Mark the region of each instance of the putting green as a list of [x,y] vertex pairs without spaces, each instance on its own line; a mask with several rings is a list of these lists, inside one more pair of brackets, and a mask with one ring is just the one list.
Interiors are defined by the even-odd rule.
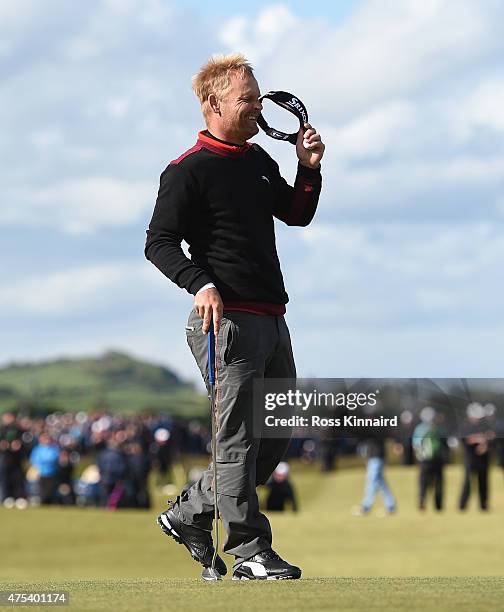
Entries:
[[292,612],[300,610],[375,611],[405,610],[423,612],[433,610],[445,612],[484,612],[501,610],[504,593],[504,578],[495,578],[313,578],[298,581],[260,582],[241,582],[225,581],[217,583],[206,583],[192,579],[162,579],[73,581],[53,583],[44,582],[31,585],[33,589],[67,590],[70,595],[70,611],[98,610],[139,611],[163,610],[212,611],[242,610],[259,611],[271,610]]
[[[0,567],[0,591],[12,587],[48,590],[63,588],[71,592],[71,610],[150,610],[175,605],[185,609],[274,609],[278,610],[321,609],[356,610],[502,610],[504,583],[502,565],[504,554],[504,481],[502,471],[494,468],[491,475],[491,512],[478,512],[474,499],[468,512],[462,513],[455,509],[462,478],[460,466],[450,466],[447,471],[447,501],[444,513],[416,511],[416,468],[389,467],[388,479],[398,499],[399,512],[392,516],[382,516],[380,500],[371,516],[352,517],[349,509],[360,501],[364,480],[363,469],[348,469],[324,475],[315,467],[293,466],[293,479],[299,495],[300,513],[270,514],[274,535],[274,546],[282,556],[303,568],[303,579],[299,581],[248,583],[225,580],[217,584],[206,584],[199,579],[201,567],[193,562],[184,548],[162,534],[155,522],[157,511],[165,506],[165,497],[154,495],[155,507],[149,512],[135,511],[108,512],[102,509],[38,508],[21,511],[0,509],[2,560]],[[223,554],[230,569],[233,559]]]

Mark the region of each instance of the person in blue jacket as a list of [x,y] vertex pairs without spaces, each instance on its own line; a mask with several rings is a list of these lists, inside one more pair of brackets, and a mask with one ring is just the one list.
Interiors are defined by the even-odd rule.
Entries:
[[55,502],[55,495],[58,484],[59,454],[61,450],[48,433],[42,432],[40,436],[37,444],[32,451],[30,457],[30,463],[38,470],[39,476],[39,487],[41,504],[50,504]]

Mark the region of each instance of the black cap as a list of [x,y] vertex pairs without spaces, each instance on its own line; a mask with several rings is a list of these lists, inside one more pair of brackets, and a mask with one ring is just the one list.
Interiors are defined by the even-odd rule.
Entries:
[[[259,97],[260,101],[267,98],[296,116],[299,120],[301,129],[308,121],[308,114],[305,105],[297,97],[290,93],[283,91],[271,91]],[[267,135],[275,139],[280,140],[287,141],[295,145],[297,141],[297,132],[290,134],[271,128],[266,121],[261,113],[258,117],[258,125],[265,131]]]

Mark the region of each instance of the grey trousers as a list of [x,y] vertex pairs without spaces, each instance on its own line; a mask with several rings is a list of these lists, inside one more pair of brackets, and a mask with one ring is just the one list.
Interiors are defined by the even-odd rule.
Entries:
[[[254,436],[252,391],[254,379],[275,378],[295,379],[296,374],[289,332],[283,316],[261,315],[225,310],[217,340],[216,359],[218,374],[218,416],[219,428],[217,438],[217,484],[219,512],[228,536],[223,551],[235,556],[235,565],[272,546],[272,534],[268,519],[259,510],[256,486],[265,483],[285,454],[289,445],[289,439],[262,439]],[[210,531],[214,514],[213,499],[213,466],[209,466],[200,479],[190,487],[183,490],[178,499],[178,513],[182,522]],[[189,317],[186,329],[187,341],[208,388],[207,336],[202,333],[202,320],[194,309]]]

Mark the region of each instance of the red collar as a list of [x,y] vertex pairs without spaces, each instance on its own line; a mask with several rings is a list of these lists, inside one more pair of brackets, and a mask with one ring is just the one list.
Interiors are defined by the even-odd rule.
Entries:
[[232,145],[221,142],[204,134],[203,130],[198,133],[198,142],[205,148],[221,155],[235,157],[243,154],[250,149],[252,145],[248,141],[243,145]]

